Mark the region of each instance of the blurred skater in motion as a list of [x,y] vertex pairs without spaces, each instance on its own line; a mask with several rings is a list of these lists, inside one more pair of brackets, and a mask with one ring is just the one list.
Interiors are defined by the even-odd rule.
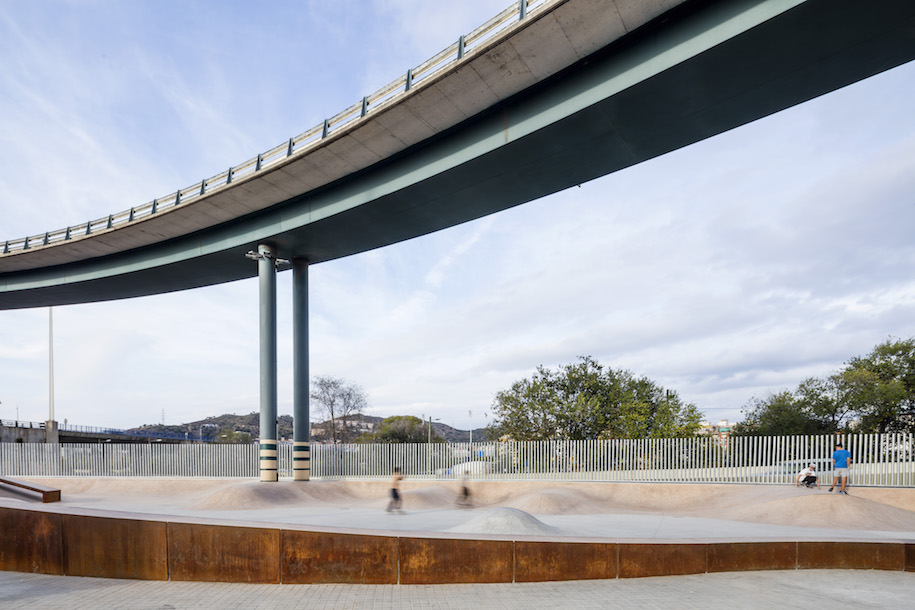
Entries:
[[391,499],[387,508],[387,512],[398,511],[396,512],[401,512],[402,501],[400,493],[400,483],[403,478],[399,467],[394,468],[391,480]]
[[462,507],[471,507],[472,505],[467,473],[466,472],[462,474],[461,483],[461,487],[457,501],[457,504]]

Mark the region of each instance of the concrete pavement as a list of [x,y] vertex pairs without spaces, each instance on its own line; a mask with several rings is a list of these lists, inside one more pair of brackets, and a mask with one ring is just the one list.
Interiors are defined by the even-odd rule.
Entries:
[[133,609],[236,608],[523,608],[757,608],[813,608],[836,607],[876,608],[912,608],[915,573],[849,570],[811,570],[727,573],[611,580],[551,582],[547,583],[415,586],[397,585],[259,585],[223,583],[139,581],[41,575],[0,571],[0,609],[62,608]]

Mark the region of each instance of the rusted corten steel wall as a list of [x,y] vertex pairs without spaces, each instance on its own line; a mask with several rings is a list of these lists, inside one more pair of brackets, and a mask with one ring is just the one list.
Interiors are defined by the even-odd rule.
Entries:
[[53,512],[0,507],[0,570],[66,575],[137,579],[269,583],[422,584],[441,583],[494,583],[623,578],[750,570],[817,569],[877,569],[915,572],[915,540],[870,542],[848,541],[748,541],[732,542],[681,540],[636,542],[545,540],[477,539],[467,536],[457,537],[403,536],[334,532],[318,532],[249,525],[223,525],[199,521],[169,522],[147,519],[61,514]]
[[166,541],[166,523],[157,521],[62,514],[60,528],[63,574],[77,576],[98,576],[150,580],[168,580]]

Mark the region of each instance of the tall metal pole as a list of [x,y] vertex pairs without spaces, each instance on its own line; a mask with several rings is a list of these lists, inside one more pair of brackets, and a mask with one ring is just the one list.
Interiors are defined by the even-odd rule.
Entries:
[[49,422],[55,421],[54,398],[54,365],[53,342],[53,308],[49,306]]
[[293,448],[293,481],[308,481],[310,477],[310,397],[308,321],[308,262],[303,259],[294,259],[292,263],[293,271],[293,355],[294,365]]
[[277,333],[275,248],[269,245],[260,244],[257,253],[259,283],[260,333],[260,416],[259,461],[260,481],[265,482],[274,482],[278,481],[277,458]]

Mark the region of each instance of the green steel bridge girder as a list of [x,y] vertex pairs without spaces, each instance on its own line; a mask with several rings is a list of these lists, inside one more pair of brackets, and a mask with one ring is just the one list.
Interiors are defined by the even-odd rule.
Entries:
[[600,177],[726,131],[915,59],[915,1],[887,0],[867,5],[850,0],[692,0],[553,76],[434,137],[359,172],[260,211],[181,237],[112,255],[21,271],[5,271],[0,257],[0,310],[120,299],[187,289],[257,276],[257,268],[244,254],[270,243],[280,258],[305,260],[314,264],[388,245],[488,215]]

